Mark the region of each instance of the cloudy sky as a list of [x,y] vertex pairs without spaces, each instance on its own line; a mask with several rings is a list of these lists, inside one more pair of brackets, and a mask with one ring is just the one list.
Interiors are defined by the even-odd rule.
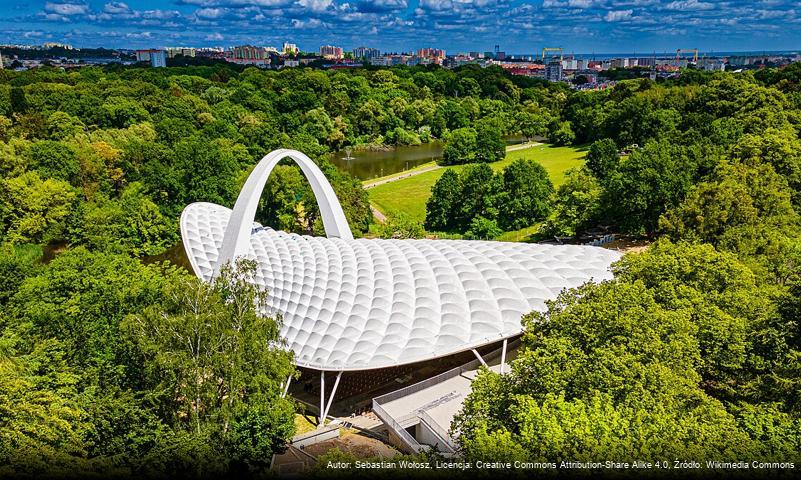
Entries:
[[296,42],[303,50],[315,50],[322,44],[332,43],[349,49],[361,45],[378,47],[383,51],[398,51],[428,46],[442,47],[449,51],[490,50],[496,44],[509,53],[532,53],[544,46],[560,46],[577,53],[674,51],[678,48],[697,48],[708,51],[801,49],[801,1],[769,0],[754,1],[680,0],[546,0],[531,2],[511,0],[119,0],[0,0],[0,43],[38,44],[47,41],[67,42],[76,46],[159,47],[178,45],[223,46],[247,43],[278,46],[284,41]]

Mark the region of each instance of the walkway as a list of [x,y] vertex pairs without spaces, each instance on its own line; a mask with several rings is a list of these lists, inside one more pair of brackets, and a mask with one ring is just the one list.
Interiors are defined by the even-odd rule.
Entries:
[[445,167],[435,164],[427,167],[405,172],[386,177],[367,183],[363,183],[363,188],[366,189],[372,188],[376,186],[407,178]]

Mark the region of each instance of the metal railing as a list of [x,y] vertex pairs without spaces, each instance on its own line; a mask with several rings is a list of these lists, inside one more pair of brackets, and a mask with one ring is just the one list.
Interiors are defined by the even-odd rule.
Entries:
[[396,421],[374,400],[373,403],[373,411],[384,423],[384,424],[404,442],[413,453],[419,453],[424,447]]
[[417,412],[420,420],[423,423],[442,440],[443,444],[449,452],[447,453],[454,453],[458,450],[456,446],[453,442],[448,432],[442,427],[426,412],[421,410],[422,411]]

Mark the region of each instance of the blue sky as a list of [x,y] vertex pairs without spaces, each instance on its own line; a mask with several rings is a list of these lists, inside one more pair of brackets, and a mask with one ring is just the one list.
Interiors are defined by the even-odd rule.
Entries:
[[335,44],[349,49],[361,45],[378,47],[385,51],[399,51],[428,46],[444,48],[450,52],[492,49],[495,44],[512,53],[536,52],[543,46],[560,46],[577,53],[674,51],[678,48],[697,48],[708,51],[801,49],[801,0],[722,1],[708,0],[545,0],[533,2],[506,0],[48,0],[1,0],[0,5],[0,42],[36,44],[46,41],[60,41],[79,46],[140,47],[191,46],[226,46],[246,43],[279,46],[284,41],[296,42],[303,50],[315,50],[322,44]]

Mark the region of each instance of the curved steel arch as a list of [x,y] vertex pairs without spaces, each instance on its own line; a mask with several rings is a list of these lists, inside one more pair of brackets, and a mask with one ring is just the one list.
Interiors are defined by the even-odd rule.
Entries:
[[240,256],[247,255],[250,249],[250,238],[259,200],[264,187],[274,167],[284,158],[290,158],[298,165],[309,182],[318,205],[327,237],[352,240],[353,236],[341,205],[332,187],[318,166],[307,156],[299,151],[287,149],[279,149],[271,152],[261,159],[249,176],[238,197],[226,228],[215,271],[215,275],[222,266]]

